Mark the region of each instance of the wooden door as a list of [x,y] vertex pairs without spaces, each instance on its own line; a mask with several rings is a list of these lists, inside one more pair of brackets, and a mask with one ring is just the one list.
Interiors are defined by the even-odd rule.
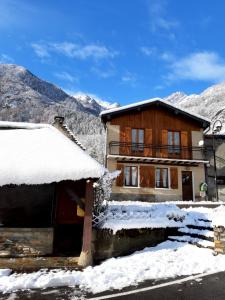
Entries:
[[[74,192],[79,198],[84,197],[81,192],[86,190],[84,186],[83,188],[83,182],[79,181],[77,185],[77,182],[69,181],[65,181],[57,184],[57,191],[56,218],[56,224],[76,224],[83,223],[83,218],[79,217],[77,214],[77,205],[76,201],[73,200],[71,196],[71,192]],[[71,191],[69,192],[69,194],[67,190]]]
[[192,172],[190,171],[182,171],[182,197],[183,201],[186,201],[193,200],[193,187],[192,176]]

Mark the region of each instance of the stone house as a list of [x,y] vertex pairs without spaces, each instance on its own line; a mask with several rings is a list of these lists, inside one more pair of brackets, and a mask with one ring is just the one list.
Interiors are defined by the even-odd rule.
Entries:
[[174,201],[179,200],[190,201],[201,200],[199,185],[206,180],[205,175],[205,168],[208,162],[204,157],[204,150],[202,146],[204,130],[208,128],[210,124],[209,120],[198,115],[192,114],[175,106],[168,102],[157,98],[117,108],[104,111],[101,114],[101,119],[106,129],[106,155],[105,160],[107,168],[111,171],[117,170],[121,170],[121,173],[114,185],[112,191],[112,199],[119,200],[167,201]]
[[63,119],[58,117],[54,125],[10,122],[0,122],[0,138],[1,142],[0,155],[0,258],[11,257],[42,256],[64,256],[79,257],[79,264],[84,265],[91,263],[92,210],[93,204],[93,182],[103,175],[105,169],[85,152],[82,147],[67,127],[63,125]]

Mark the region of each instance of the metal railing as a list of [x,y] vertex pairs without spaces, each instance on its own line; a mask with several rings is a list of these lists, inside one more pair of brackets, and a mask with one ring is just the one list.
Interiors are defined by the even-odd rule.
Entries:
[[109,155],[118,155],[140,157],[166,158],[177,159],[190,159],[203,160],[205,156],[205,152],[204,147],[189,147],[173,145],[159,145],[149,144],[133,143],[129,143],[113,141],[109,143]]

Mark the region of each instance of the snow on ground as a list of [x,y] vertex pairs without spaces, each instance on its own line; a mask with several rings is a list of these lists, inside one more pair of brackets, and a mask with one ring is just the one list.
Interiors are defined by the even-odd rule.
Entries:
[[104,221],[100,224],[100,228],[111,229],[114,234],[118,231],[124,229],[147,228],[155,228],[178,227],[184,227],[187,225],[192,225],[204,227],[211,227],[216,224],[225,225],[225,206],[219,206],[215,208],[198,207],[180,208],[174,204],[170,203],[161,203],[157,204],[135,201],[128,201],[124,202],[114,201],[110,201]]
[[114,289],[121,289],[128,286],[137,284],[146,280],[158,280],[168,278],[173,278],[179,276],[185,276],[193,274],[225,270],[225,256],[221,255],[214,256],[212,250],[200,248],[186,243],[178,242],[166,241],[155,247],[147,248],[125,257],[116,258],[112,258],[95,267],[89,267],[83,271],[75,271],[55,270],[49,271],[45,270],[28,274],[14,274],[10,275],[6,273],[0,273],[0,292],[12,292],[18,290],[64,286],[77,286],[82,289],[93,293],[97,293]]
[[187,243],[198,245],[204,247],[211,247],[213,250],[214,246],[214,242],[198,238],[192,237],[188,235],[183,235],[185,236],[171,236],[167,237],[171,240],[173,240],[183,242],[189,242]]
[[221,205],[213,209],[204,207],[194,208],[193,207],[186,209],[187,212],[193,214],[193,213],[197,213],[204,214],[208,219],[212,221],[212,226],[225,226],[225,205]]

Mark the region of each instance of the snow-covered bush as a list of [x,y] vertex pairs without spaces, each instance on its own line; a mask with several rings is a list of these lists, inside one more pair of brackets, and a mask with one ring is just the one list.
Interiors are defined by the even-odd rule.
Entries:
[[94,184],[95,197],[94,197],[93,218],[95,224],[97,224],[103,220],[107,210],[107,202],[109,201],[112,188],[113,181],[115,180],[120,173],[120,171],[109,172],[107,169],[106,171],[102,177],[95,183]]

